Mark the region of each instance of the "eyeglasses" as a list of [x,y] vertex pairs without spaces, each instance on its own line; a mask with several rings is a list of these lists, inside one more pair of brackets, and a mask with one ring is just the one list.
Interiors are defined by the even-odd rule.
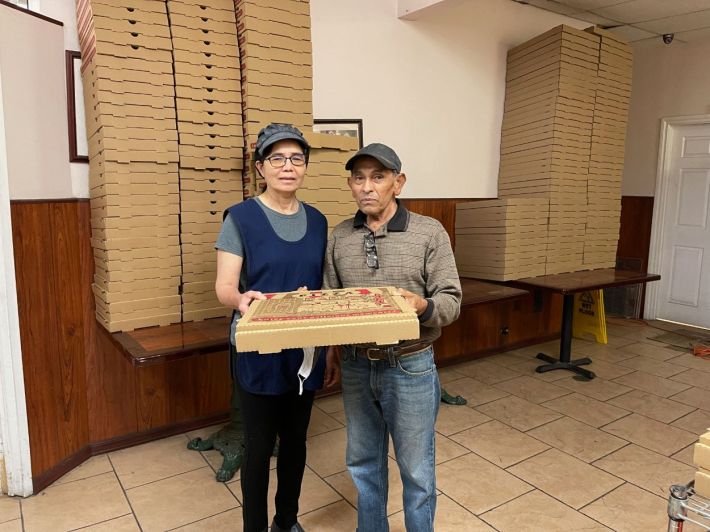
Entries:
[[290,161],[292,165],[298,167],[306,165],[306,156],[303,154],[295,154],[289,157],[280,155],[276,155],[265,158],[270,163],[272,167],[277,168],[281,168],[285,166],[287,161]]
[[368,267],[375,269],[379,269],[379,262],[375,243],[375,239],[374,234],[371,232],[364,235],[364,248],[366,256],[366,263]]

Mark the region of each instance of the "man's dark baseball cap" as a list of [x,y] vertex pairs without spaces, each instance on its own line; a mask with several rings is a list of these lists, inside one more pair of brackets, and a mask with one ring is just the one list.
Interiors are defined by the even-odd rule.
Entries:
[[290,124],[272,123],[260,130],[255,147],[255,158],[260,161],[271,146],[279,141],[288,140],[294,140],[302,146],[307,159],[310,151],[310,146],[300,130]]
[[355,162],[359,157],[368,156],[372,157],[379,161],[385,168],[392,170],[397,174],[401,173],[401,161],[393,149],[381,143],[373,143],[366,146],[361,149],[346,162],[345,169],[348,170],[352,170]]

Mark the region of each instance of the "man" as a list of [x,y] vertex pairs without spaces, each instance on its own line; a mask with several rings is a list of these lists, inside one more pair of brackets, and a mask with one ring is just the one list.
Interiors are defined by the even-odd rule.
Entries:
[[[420,322],[420,338],[387,347],[368,345],[343,346],[341,373],[348,437],[346,462],[358,492],[358,532],[379,532],[389,530],[386,511],[388,492],[388,442],[391,434],[404,489],[403,496],[406,528],[409,532],[432,531],[436,504],[434,427],[440,399],[440,389],[432,345],[442,327],[456,320],[460,312],[461,288],[449,238],[442,225],[434,219],[409,212],[397,199],[406,181],[399,157],[390,147],[375,143],[362,148],[347,162],[345,169],[351,171],[348,183],[359,209],[354,217],[336,226],[328,242],[324,271],[324,288],[368,286],[395,286],[416,311]],[[331,347],[327,355],[332,361],[336,354]]]

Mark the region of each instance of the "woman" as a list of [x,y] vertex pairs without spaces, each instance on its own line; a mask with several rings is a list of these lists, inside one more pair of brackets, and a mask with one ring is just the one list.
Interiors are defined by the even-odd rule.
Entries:
[[[220,302],[235,310],[230,338],[234,345],[237,321],[254,299],[264,299],[263,293],[291,291],[301,288],[320,289],[322,280],[322,266],[327,236],[326,218],[316,209],[299,201],[295,194],[303,182],[311,147],[298,129],[287,124],[270,124],[259,132],[255,152],[255,167],[266,182],[266,190],[256,198],[249,199],[228,209],[216,246],[218,250],[216,292]],[[233,349],[232,369],[241,402],[245,436],[245,454],[241,472],[244,532],[265,532],[268,522],[267,498],[270,460],[277,434],[280,440],[277,467],[278,486],[275,499],[276,513],[270,528],[271,532],[303,530],[297,522],[298,504],[306,457],[306,436],[315,391],[323,386],[325,366],[323,356],[316,360],[299,393],[299,375],[308,375],[308,364],[304,364],[303,349],[288,349],[274,355],[261,355],[255,352],[238,353]]]

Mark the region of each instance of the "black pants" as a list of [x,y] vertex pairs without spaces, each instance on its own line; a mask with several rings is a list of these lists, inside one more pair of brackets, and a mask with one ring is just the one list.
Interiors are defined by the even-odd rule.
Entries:
[[241,469],[241,478],[244,532],[261,532],[268,527],[268,510],[267,503],[270,461],[277,434],[279,438],[279,451],[277,461],[277,490],[275,500],[276,513],[275,520],[279,527],[288,529],[296,523],[299,499],[306,458],[306,437],[315,392],[304,390],[303,395],[299,395],[297,390],[279,395],[261,395],[249,393],[240,386],[237,380],[244,423],[245,441],[245,454]]

